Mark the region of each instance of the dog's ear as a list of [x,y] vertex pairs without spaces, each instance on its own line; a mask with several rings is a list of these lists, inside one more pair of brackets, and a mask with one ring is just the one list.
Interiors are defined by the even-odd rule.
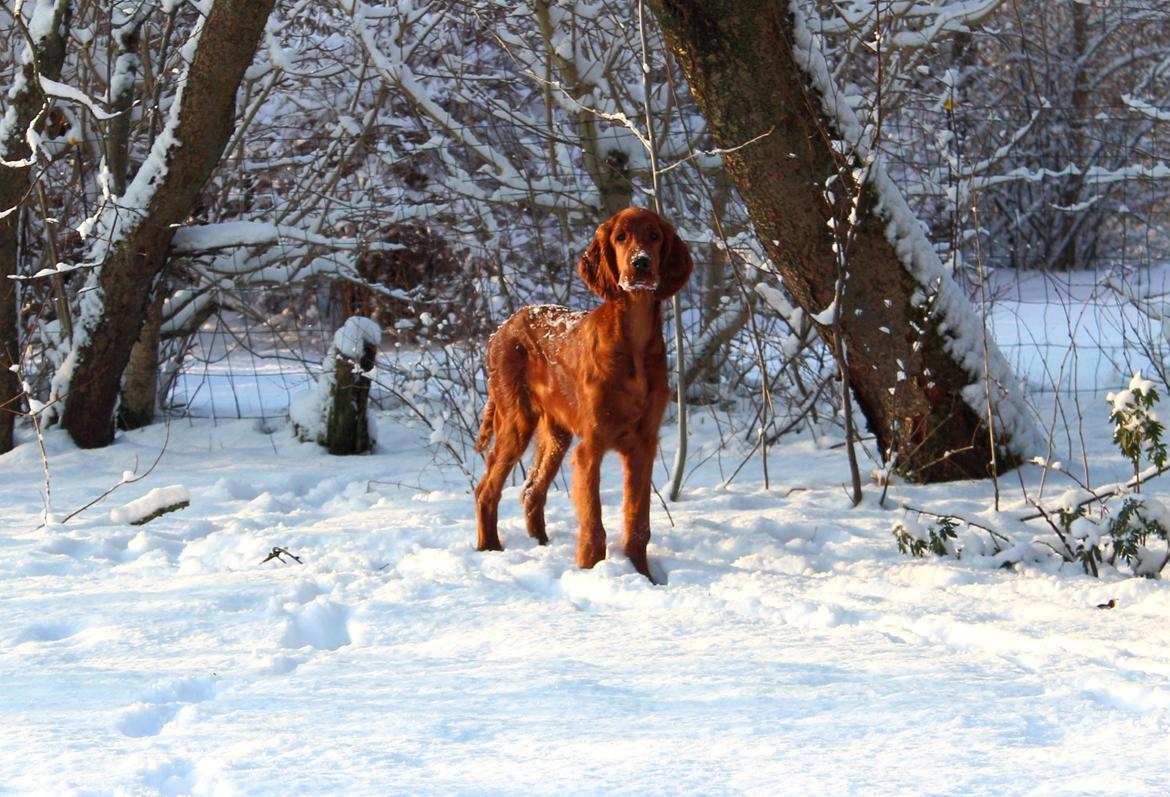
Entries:
[[693,269],[693,262],[689,249],[679,236],[672,225],[662,219],[661,223],[664,240],[662,266],[658,287],[654,294],[658,300],[668,299],[683,288],[690,276]]
[[610,234],[613,220],[608,220],[597,228],[593,239],[579,260],[578,271],[590,290],[604,300],[615,299],[621,294],[617,282],[616,255],[610,241]]

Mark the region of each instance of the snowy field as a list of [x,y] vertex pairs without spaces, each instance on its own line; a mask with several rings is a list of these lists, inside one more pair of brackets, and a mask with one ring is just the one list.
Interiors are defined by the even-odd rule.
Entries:
[[[379,418],[380,446],[372,457],[335,458],[293,439],[286,424],[248,420],[182,420],[121,436],[109,450],[78,451],[59,430],[48,433],[53,510],[59,520],[162,456],[155,470],[66,522],[40,529],[45,485],[39,452],[30,436],[0,463],[0,794],[91,795],[685,794],[832,795],[1165,795],[1170,751],[1170,587],[1109,572],[1098,581],[1049,557],[1003,570],[970,539],[963,560],[903,557],[891,534],[903,503],[956,513],[1016,533],[1011,517],[1024,512],[1019,476],[1004,478],[1002,514],[993,513],[990,482],[892,488],[884,509],[871,485],[860,508],[848,505],[844,456],[827,441],[788,441],[771,452],[768,490],[756,457],[727,485],[744,452],[710,455],[720,435],[713,415],[694,418],[693,463],[681,502],[653,507],[651,557],[659,587],[636,574],[617,549],[620,470],[611,458],[602,481],[612,556],[590,572],[573,566],[574,523],[562,476],[548,499],[550,546],[539,549],[525,537],[515,484],[500,507],[505,553],[476,554],[470,481],[459,468],[437,459],[419,429],[390,414]],[[1094,481],[1122,479],[1129,468],[1112,450],[1102,394],[1079,395]],[[126,525],[133,502],[162,487],[191,505],[141,526]],[[1021,478],[1035,493],[1040,469],[1028,465]]]

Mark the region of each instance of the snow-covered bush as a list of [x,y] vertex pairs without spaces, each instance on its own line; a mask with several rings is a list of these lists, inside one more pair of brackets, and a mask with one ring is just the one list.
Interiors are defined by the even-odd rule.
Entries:
[[[984,549],[1006,565],[1049,551],[1068,563],[1078,563],[1088,575],[1100,576],[1102,566],[1138,575],[1157,578],[1170,562],[1170,506],[1155,497],[1141,494],[1142,485],[1167,470],[1168,452],[1163,436],[1165,429],[1156,411],[1160,395],[1156,385],[1137,372],[1126,389],[1107,395],[1114,432],[1113,439],[1123,457],[1132,464],[1133,478],[1123,483],[1094,487],[1079,483],[1077,489],[1069,490],[1051,501],[1024,496],[1034,512],[1017,519],[1023,529],[1028,521],[1042,520],[1050,530],[1023,543],[1007,531],[993,529],[959,517],[906,507],[906,515],[892,530],[901,553],[920,558],[928,551],[940,556],[962,554],[958,533],[963,525],[988,542]],[[1074,478],[1059,465],[1037,462],[1048,470]]]
[[937,519],[936,523],[925,524],[909,516],[894,526],[893,533],[901,553],[917,558],[924,557],[927,551],[941,557],[950,556],[958,558],[960,550],[956,547],[957,531],[960,522],[957,518],[946,516]]
[[[1092,513],[1089,502],[1062,508],[1047,518],[1059,541],[1059,545],[1049,545],[1068,561],[1080,563],[1087,574],[1098,576],[1103,563],[1116,568],[1123,563],[1136,575],[1157,577],[1170,559],[1170,538],[1167,533],[1170,522],[1170,511],[1160,500],[1140,495],[1126,496],[1115,516],[1109,516],[1112,510],[1106,497],[1101,500],[1096,513]],[[1153,540],[1161,540],[1165,550],[1156,551],[1148,545]]]
[[[1076,503],[1061,507],[1056,514],[1057,534],[1067,559],[1080,562],[1087,572],[1097,576],[1099,564],[1106,563],[1115,567],[1122,561],[1137,575],[1158,576],[1170,559],[1170,539],[1166,530],[1170,525],[1170,511],[1160,500],[1139,494],[1142,482],[1165,470],[1168,454],[1163,437],[1164,427],[1159,418],[1155,407],[1160,398],[1156,386],[1137,372],[1125,390],[1106,395],[1111,407],[1110,420],[1114,427],[1113,439],[1122,455],[1132,463],[1134,477],[1128,484],[1105,495],[1094,496],[1095,501]],[[1111,518],[1110,499],[1124,497],[1120,507]],[[1162,541],[1165,552],[1155,552],[1148,547],[1152,539]],[[1142,474],[1143,458],[1154,467],[1153,472]],[[1090,508],[1095,504],[1098,508],[1095,514]]]
[[[1114,425],[1113,439],[1122,453],[1133,464],[1134,476],[1138,481],[1143,455],[1153,465],[1160,470],[1165,466],[1168,455],[1165,442],[1161,439],[1165,429],[1154,408],[1159,399],[1159,395],[1153,382],[1143,379],[1140,371],[1132,377],[1127,389],[1106,395],[1112,409],[1110,420]],[[1134,488],[1140,490],[1140,479]]]
[[[1124,502],[1121,509],[1109,525],[1113,559],[1120,558],[1132,567],[1138,575],[1158,576],[1170,560],[1170,540],[1167,530],[1170,525],[1170,511],[1162,502],[1147,496],[1130,496]],[[1166,552],[1155,552],[1147,545],[1151,537],[1161,540],[1167,547]]]

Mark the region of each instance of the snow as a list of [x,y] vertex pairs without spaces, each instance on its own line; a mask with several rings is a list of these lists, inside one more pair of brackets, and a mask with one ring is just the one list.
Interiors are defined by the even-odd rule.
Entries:
[[1142,377],[1141,372],[1135,373],[1126,389],[1116,392],[1111,392],[1106,395],[1106,399],[1111,405],[1113,412],[1129,414],[1138,406],[1136,397],[1138,393],[1149,395],[1151,391],[1156,389],[1155,383]]
[[264,35],[264,44],[267,50],[272,67],[279,71],[290,71],[296,61],[295,57],[282,46],[279,39],[279,32],[282,21],[277,13],[272,13],[269,18]]
[[369,318],[358,316],[354,316],[347,319],[343,325],[334,333],[333,344],[334,350],[344,356],[355,360],[360,358],[366,346],[377,348],[380,343],[382,333],[378,323]]
[[[336,458],[293,438],[287,424],[193,420],[126,433],[109,450],[79,451],[56,429],[46,434],[56,516],[83,505],[165,450],[143,487],[183,485],[192,507],[129,529],[100,504],[49,530],[41,529],[41,460],[32,439],[0,458],[0,588],[6,598],[0,624],[0,784],[17,794],[740,794],[1162,794],[1170,700],[1170,591],[1165,582],[1106,573],[1099,581],[1040,552],[1012,572],[962,534],[964,559],[911,559],[898,554],[890,529],[906,519],[898,504],[942,506],[992,525],[1023,507],[1005,486],[1004,515],[991,512],[991,484],[893,485],[886,510],[871,485],[860,508],[850,509],[840,451],[803,439],[772,449],[770,491],[753,463],[725,484],[742,452],[715,454],[719,424],[701,411],[691,419],[695,468],[669,515],[654,501],[651,560],[662,587],[637,575],[619,551],[621,468],[612,456],[603,469],[602,498],[610,533],[609,558],[590,572],[574,566],[574,520],[562,473],[548,499],[550,546],[537,547],[524,533],[518,472],[500,508],[505,553],[475,553],[472,487],[460,468],[440,461],[408,418],[384,415],[379,447],[373,456]],[[1086,429],[1094,471],[1124,479],[1129,465],[1110,451],[1107,406],[1101,400]],[[1041,469],[1030,465],[1021,475],[1033,492]],[[1126,766],[1110,766],[1122,738]],[[276,547],[302,559],[267,558]]]
[[328,398],[332,383],[332,371],[321,374],[321,378],[313,381],[308,390],[299,393],[292,397],[289,404],[289,417],[293,425],[306,440],[316,440],[323,439],[326,430]]
[[812,314],[811,318],[819,324],[829,327],[833,326],[836,322],[837,318],[837,301],[835,299],[820,312]]

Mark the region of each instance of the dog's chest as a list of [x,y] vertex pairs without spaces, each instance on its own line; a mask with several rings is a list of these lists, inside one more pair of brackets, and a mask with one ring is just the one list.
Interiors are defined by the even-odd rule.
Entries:
[[648,391],[646,357],[631,357],[628,365],[627,378],[629,382],[629,392],[638,395],[645,395]]
[[643,415],[653,394],[660,389],[665,380],[665,364],[661,357],[652,356],[649,352],[643,352],[636,356],[624,354],[614,370],[615,379],[614,392],[620,397],[616,409],[621,416],[634,418]]

